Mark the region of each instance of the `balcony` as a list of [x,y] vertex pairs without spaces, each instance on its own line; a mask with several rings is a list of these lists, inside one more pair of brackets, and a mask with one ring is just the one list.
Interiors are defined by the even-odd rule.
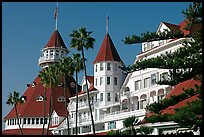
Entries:
[[62,58],[58,55],[58,56],[51,55],[49,56],[43,56],[39,58],[39,63],[37,64],[41,64],[47,62],[53,62],[60,61],[58,60]]

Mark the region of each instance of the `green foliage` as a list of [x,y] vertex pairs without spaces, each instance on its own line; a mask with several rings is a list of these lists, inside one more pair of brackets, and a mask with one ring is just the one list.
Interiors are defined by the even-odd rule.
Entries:
[[184,92],[180,94],[175,96],[171,96],[170,98],[166,98],[162,100],[159,102],[155,102],[146,106],[146,110],[151,111],[149,112],[154,112],[156,114],[160,114],[160,111],[170,106],[172,106],[180,102],[181,101],[186,99],[198,93],[196,92],[200,90],[199,89],[203,86],[201,85],[195,85],[195,89],[197,90],[192,89],[194,88],[187,89],[183,89]]
[[[124,43],[124,44],[128,44],[139,43],[152,41],[163,40],[167,39],[180,38],[184,37],[184,36],[184,35],[181,31],[175,30],[172,31],[164,30],[165,31],[158,34],[155,32],[150,32],[142,33],[141,36],[132,35],[131,37],[129,36],[125,37],[125,39],[121,41],[125,42]],[[186,36],[185,37],[189,37],[190,36]]]
[[153,114],[153,115],[147,118],[146,117],[146,121],[151,123],[162,122],[166,122],[174,120],[172,118],[172,114]]
[[11,93],[10,92],[6,103],[6,104],[11,105],[17,105],[19,102],[20,104],[24,103],[22,95],[20,98],[19,93],[20,92],[14,91],[13,90],[13,94]]
[[202,122],[202,119],[198,117],[202,116],[202,100],[196,100],[189,104],[180,108],[176,109],[176,112],[174,116],[173,115],[173,120],[178,123],[182,127],[192,127],[192,125],[201,126]]
[[[149,32],[141,34],[141,36],[137,36],[133,35],[132,37],[129,36],[125,38],[124,43],[127,44],[139,43],[152,41],[157,40],[169,39],[185,37],[191,37],[195,40],[191,41],[184,41],[183,43],[183,47],[172,53],[167,53],[158,57],[149,59],[140,60],[135,63],[136,64],[121,67],[122,70],[128,73],[129,73],[147,68],[151,68],[170,69],[170,74],[168,79],[163,81],[158,81],[157,84],[175,85],[181,82],[194,77],[196,76],[201,77],[198,75],[202,75],[202,29],[187,36],[175,31],[176,30],[168,31],[166,30],[162,33],[158,34]],[[194,29],[196,29],[192,27],[202,22],[202,3],[198,2],[196,2],[189,6],[189,8],[184,12],[183,10],[183,14],[185,15],[187,21],[188,27],[187,25],[188,30]]]
[[125,126],[126,128],[132,126],[134,126],[135,121],[138,121],[138,119],[136,119],[136,116],[132,116],[132,117],[127,118],[124,120],[123,121],[124,128]]
[[144,126],[140,126],[140,128],[136,131],[143,135],[148,135],[152,133],[154,129],[155,128]]
[[121,135],[121,131],[119,130],[111,130],[107,132],[107,135]]

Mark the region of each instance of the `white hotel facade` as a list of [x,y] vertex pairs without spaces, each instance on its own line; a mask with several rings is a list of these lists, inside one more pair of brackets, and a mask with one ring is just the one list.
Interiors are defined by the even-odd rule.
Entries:
[[[173,87],[166,85],[157,85],[156,82],[168,77],[169,70],[165,69],[149,68],[126,74],[118,67],[124,65],[113,43],[109,34],[107,33],[103,41],[99,51],[93,63],[94,72],[93,76],[88,76],[88,87],[90,91],[91,104],[96,133],[106,132],[112,130],[123,129],[123,119],[133,116],[136,116],[140,121],[144,119],[146,113],[145,106],[163,99],[170,92]],[[142,43],[142,52],[136,56],[135,62],[141,60],[156,57],[167,52],[173,52],[184,45],[181,44],[185,40],[191,40],[193,39],[180,38],[178,39],[169,39]],[[59,59],[67,55],[68,51],[58,31],[55,31],[45,47],[42,50],[42,57],[39,58],[39,65],[43,68],[47,67],[48,65],[59,61]],[[50,131],[55,135],[67,135],[67,121],[64,112],[62,109],[65,97],[63,95],[63,88],[56,88],[61,92],[56,92],[54,98],[55,101],[53,105],[52,122],[51,121]],[[85,135],[93,133],[89,109],[87,101],[87,94],[85,91],[85,79],[83,79],[81,85],[83,89],[79,92],[78,117],[78,135]],[[37,129],[41,130],[43,121],[42,120],[42,114],[36,111],[32,113],[28,112],[22,113],[31,108],[25,107],[19,108],[22,115],[18,116],[22,119],[21,126],[26,130]],[[39,78],[36,78],[34,85],[27,90],[24,95],[27,96],[27,102],[37,103],[43,103],[43,86],[40,85]],[[76,95],[68,93],[70,102],[67,105],[67,109],[69,113],[69,125],[71,134],[75,134],[76,114]],[[178,127],[177,123],[171,122],[165,122],[161,123],[147,124],[145,125],[155,127],[152,134],[155,135],[161,134],[165,130],[174,130]],[[13,110],[4,118],[5,122],[5,131],[18,129],[18,127]],[[157,33],[164,31],[165,29],[170,30],[177,28],[183,31],[184,21],[177,25],[164,22],[161,22],[157,30]],[[74,92],[74,84],[70,83],[71,87]],[[44,127],[47,128],[48,118]],[[35,105],[31,105],[32,109],[35,109]],[[40,108],[42,105],[39,106],[36,110]]]
[[[150,104],[156,101],[157,102],[162,99],[171,91],[172,87],[168,85],[157,85],[155,82],[167,77],[169,70],[165,69],[150,68],[133,72],[127,75],[118,67],[123,65],[123,63],[119,56],[111,39],[109,34],[107,33],[102,43],[101,47],[95,60],[93,64],[94,66],[94,76],[89,76],[88,82],[88,86],[91,91],[90,92],[91,99],[92,105],[92,110],[94,121],[96,133],[105,132],[112,130],[119,129],[123,129],[123,121],[124,119],[132,116],[136,116],[139,120],[143,120],[146,114],[145,108],[147,104]],[[178,39],[172,39],[148,42],[142,43],[142,52],[136,57],[135,61],[146,59],[158,56],[167,52],[173,52],[182,46],[182,42],[188,39],[184,38],[180,38]],[[78,119],[78,135],[85,135],[93,133],[92,128],[88,104],[87,103],[87,95],[84,91],[85,82],[83,78],[82,83],[82,90],[81,95],[79,92]],[[70,114],[70,122],[71,134],[75,134],[76,117],[76,96],[74,96],[69,98],[70,102],[68,106],[68,110]],[[153,124],[154,128],[154,132],[151,134],[158,135],[159,133],[159,129],[167,128],[165,129],[175,129],[179,126],[173,122],[165,122],[163,123]],[[67,134],[66,119],[59,126],[52,129],[54,134]],[[169,26],[169,23],[161,22],[158,28],[157,33],[164,31],[166,29],[171,31],[171,26]]]

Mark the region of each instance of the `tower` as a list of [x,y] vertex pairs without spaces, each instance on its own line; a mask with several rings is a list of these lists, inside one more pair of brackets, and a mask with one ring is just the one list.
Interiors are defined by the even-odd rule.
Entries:
[[42,50],[42,55],[39,59],[39,61],[38,65],[42,67],[43,68],[47,67],[51,64],[58,62],[59,62],[60,59],[66,56],[67,56],[68,52],[68,50],[58,30],[56,29],[52,35],[51,36],[48,42],[44,48]]
[[114,45],[108,32],[107,32],[101,46],[96,58],[93,63],[94,65],[94,87],[99,90],[99,98],[101,102],[100,105],[106,105],[115,103],[119,102],[119,98],[118,94],[122,84],[126,75],[120,68],[118,67],[123,65],[123,62],[120,57]]

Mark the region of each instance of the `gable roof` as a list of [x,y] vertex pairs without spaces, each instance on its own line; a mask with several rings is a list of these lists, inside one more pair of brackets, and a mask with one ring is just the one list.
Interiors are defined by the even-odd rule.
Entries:
[[[43,116],[43,107],[44,101],[36,101],[36,97],[40,94],[44,96],[44,89],[43,85],[42,85],[39,77],[37,76],[34,81],[35,83],[36,81],[36,85],[35,87],[29,86],[23,95],[24,96],[26,96],[27,100],[22,104],[17,105],[18,113],[19,113],[19,117],[41,117]],[[55,110],[58,115],[60,116],[64,116],[66,115],[65,111],[64,102],[58,102],[58,98],[62,96],[64,96],[64,87],[60,86],[61,87],[57,87],[50,89],[52,88],[47,88],[46,93],[46,115],[48,115],[49,111],[49,105],[51,93],[52,90],[53,102],[53,111]],[[71,95],[72,96],[75,92],[75,87],[71,87],[71,85],[70,83],[74,82],[75,84],[75,81],[73,77],[68,77],[69,84],[67,81],[67,85],[68,87],[66,91],[67,101]],[[14,107],[13,107],[11,111],[8,113],[4,119],[16,118]],[[40,111],[41,109],[42,111]],[[31,108],[33,109],[30,109]]]
[[67,48],[58,30],[55,30],[51,36],[48,42],[44,48],[57,48],[55,47],[62,48],[67,49]]
[[111,39],[109,34],[108,33],[106,34],[101,46],[96,58],[95,59],[93,63],[96,64],[94,63],[105,61],[115,61],[123,63],[123,62],[120,57]]

